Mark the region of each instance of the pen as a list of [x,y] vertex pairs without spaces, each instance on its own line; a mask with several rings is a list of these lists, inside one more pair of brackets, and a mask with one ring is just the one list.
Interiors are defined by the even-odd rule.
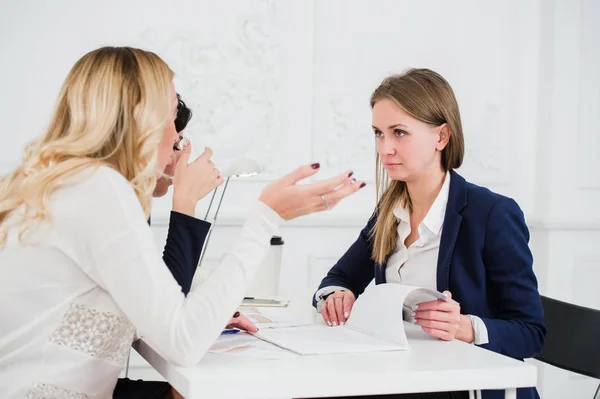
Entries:
[[225,329],[227,330],[222,330],[224,331],[220,334],[222,335],[235,334],[240,332],[240,330],[238,329]]

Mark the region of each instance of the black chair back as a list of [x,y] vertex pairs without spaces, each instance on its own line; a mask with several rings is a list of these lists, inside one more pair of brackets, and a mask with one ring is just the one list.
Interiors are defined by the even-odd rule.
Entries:
[[545,323],[547,327],[547,333],[545,339],[545,345],[542,351],[536,358],[541,361],[560,368],[593,378],[600,379],[600,310],[579,306],[542,296],[542,303],[545,315]]

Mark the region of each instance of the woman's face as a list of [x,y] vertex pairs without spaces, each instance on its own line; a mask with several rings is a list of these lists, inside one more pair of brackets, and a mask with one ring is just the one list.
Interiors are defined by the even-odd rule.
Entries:
[[168,166],[173,162],[173,147],[179,140],[179,136],[176,130],[174,122],[177,114],[177,105],[178,103],[175,89],[172,83],[171,86],[171,102],[172,106],[169,118],[166,124],[159,144],[157,166],[157,179],[165,169]]
[[376,148],[382,163],[391,179],[408,182],[412,181],[434,169],[441,167],[441,152],[448,143],[447,125],[435,126],[421,121],[408,114],[395,103],[389,99],[381,99],[374,104],[372,115],[372,125],[376,139]]

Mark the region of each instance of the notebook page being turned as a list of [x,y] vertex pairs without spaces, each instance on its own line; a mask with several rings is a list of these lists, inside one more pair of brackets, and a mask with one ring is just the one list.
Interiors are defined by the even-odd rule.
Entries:
[[411,291],[406,297],[404,301],[404,320],[410,322],[415,321],[411,314],[413,312],[417,309],[417,305],[421,303],[433,301],[438,300],[442,300],[448,302],[456,303],[457,302],[439,292],[435,290],[430,289],[421,287],[410,286],[404,285]]
[[355,303],[347,323],[350,328],[360,331],[366,334],[376,336],[380,339],[403,346],[408,347],[408,343],[404,329],[403,320],[403,304],[406,297],[415,287],[398,284],[380,284],[369,289],[363,293]]
[[305,355],[312,354],[327,354],[380,351],[399,350],[407,350],[409,347],[402,320],[402,305],[407,294],[411,289],[398,284],[382,284],[371,288],[363,293],[355,303],[347,323],[343,326],[331,327],[321,324],[306,326],[262,330],[254,334],[257,337],[289,350]]

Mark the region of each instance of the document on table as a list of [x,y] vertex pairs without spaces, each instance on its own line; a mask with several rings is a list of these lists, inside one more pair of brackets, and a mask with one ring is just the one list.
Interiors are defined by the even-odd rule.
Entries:
[[208,353],[246,358],[266,360],[273,360],[284,359],[299,356],[294,353],[259,339],[247,333],[242,332],[237,334],[220,336],[210,349]]

